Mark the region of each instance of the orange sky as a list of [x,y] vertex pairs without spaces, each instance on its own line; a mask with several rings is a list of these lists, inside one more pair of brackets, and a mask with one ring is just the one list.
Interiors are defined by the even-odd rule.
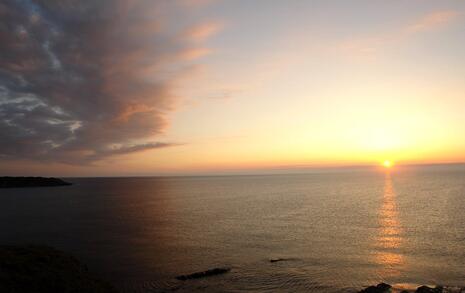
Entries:
[[[159,80],[159,67],[165,67],[163,82],[169,78],[170,102],[163,104],[144,101],[128,105],[117,117],[128,123],[134,115],[150,112],[160,104],[163,109],[163,116],[153,118],[164,122],[151,132],[135,138],[139,145],[127,141],[112,143],[119,150],[84,164],[14,158],[4,163],[0,170],[4,173],[19,173],[26,168],[32,173],[61,173],[69,176],[179,174],[256,170],[310,166],[378,165],[389,159],[396,164],[458,162],[465,162],[465,1],[388,1],[374,5],[369,0],[355,3],[316,1],[182,1],[185,19],[179,27],[172,27],[162,35],[175,36],[191,45],[171,59],[166,57],[156,66],[143,71],[144,78]],[[148,141],[167,142],[167,147],[156,146]],[[138,131],[136,125],[126,131]],[[113,90],[118,89],[115,84],[110,84]],[[157,25],[157,30],[167,29]]]

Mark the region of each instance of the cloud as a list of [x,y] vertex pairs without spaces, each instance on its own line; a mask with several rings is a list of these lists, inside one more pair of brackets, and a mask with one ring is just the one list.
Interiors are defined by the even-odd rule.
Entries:
[[405,33],[410,34],[408,33],[413,33],[432,30],[443,26],[448,24],[458,17],[459,13],[457,11],[449,10],[444,11],[436,11],[428,14],[418,20],[414,23],[405,28]]
[[351,38],[339,43],[337,47],[338,51],[347,53],[352,56],[373,56],[379,50],[391,45],[397,44],[419,33],[432,31],[443,27],[449,24],[453,21],[460,15],[457,11],[449,10],[445,10],[443,11],[434,11],[423,16],[397,30],[392,31],[383,34],[359,38]]
[[195,48],[188,50],[183,51],[179,56],[183,59],[186,60],[191,60],[200,58],[208,55],[212,52],[211,49],[207,48],[203,48],[199,47],[200,48]]
[[194,41],[202,41],[210,37],[220,31],[223,25],[221,23],[217,22],[209,22],[207,23],[203,23],[192,27],[187,30],[184,34],[184,36]]
[[179,4],[190,8],[201,7],[208,4],[212,4],[210,3],[217,1],[215,0],[178,0]]
[[92,162],[116,155],[172,146],[177,144],[156,141],[157,136],[165,131],[168,124],[168,114],[175,109],[178,98],[174,91],[178,76],[191,65],[192,60],[210,52],[198,43],[212,34],[215,29],[208,24],[187,29],[197,40],[171,32],[173,28],[159,15],[164,15],[162,9],[173,10],[169,3],[154,1],[80,1],[37,0],[21,1],[5,0],[0,5],[0,159],[24,159],[78,164]]

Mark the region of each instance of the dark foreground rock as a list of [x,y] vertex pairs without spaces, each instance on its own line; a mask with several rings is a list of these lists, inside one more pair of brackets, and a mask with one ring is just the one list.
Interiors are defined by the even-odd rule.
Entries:
[[89,273],[86,266],[82,264],[72,256],[52,248],[40,246],[0,246],[0,292],[5,293],[16,293],[20,292],[39,293],[115,293],[116,291],[110,284],[96,278]]
[[181,280],[197,279],[206,277],[211,276],[218,275],[226,273],[230,271],[230,268],[216,268],[209,270],[186,275],[181,275],[176,277],[176,279]]
[[29,187],[35,187],[58,186],[65,186],[72,184],[57,178],[33,177],[0,177],[0,188],[6,188]]
[[385,283],[381,283],[375,286],[370,286],[360,291],[360,293],[381,293],[390,292],[391,286],[391,285]]

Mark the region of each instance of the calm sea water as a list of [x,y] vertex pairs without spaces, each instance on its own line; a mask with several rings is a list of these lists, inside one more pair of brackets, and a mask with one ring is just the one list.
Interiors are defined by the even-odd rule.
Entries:
[[[345,170],[316,174],[246,176],[139,178],[89,178],[67,179],[75,184],[69,187],[36,188],[0,190],[0,243],[20,244],[29,243],[50,245],[74,254],[100,276],[111,281],[124,292],[194,291],[225,292],[300,292],[349,292],[382,281],[394,284],[444,284],[454,286],[465,286],[465,167],[457,165],[398,169],[388,173],[378,170]],[[232,271],[224,275],[189,281],[176,281],[175,276],[209,269],[215,267],[231,267]],[[269,263],[271,258],[283,258],[287,261]]]

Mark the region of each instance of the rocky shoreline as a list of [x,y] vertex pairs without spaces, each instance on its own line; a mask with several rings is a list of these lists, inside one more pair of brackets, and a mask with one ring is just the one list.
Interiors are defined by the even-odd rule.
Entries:
[[392,292],[392,293],[396,292],[403,293],[465,293],[465,288],[446,288],[442,286],[428,287],[430,286],[422,285],[414,289],[410,290],[404,289],[397,289],[389,284],[384,283],[380,283],[375,286],[370,286],[358,292],[361,293],[388,293]]
[[[32,245],[24,246],[0,245],[0,292],[5,293],[30,292],[39,293],[76,293],[80,292],[97,293],[117,293],[118,291],[109,283],[96,277],[88,270],[87,266],[81,263],[73,256],[48,246],[36,246]],[[360,293],[465,293],[465,288],[454,288],[438,286],[433,288],[425,285],[414,288],[405,289],[398,286],[384,283],[380,283],[375,286],[370,286],[357,292]],[[224,268],[215,268],[204,271],[183,275],[177,276],[176,279],[182,281],[198,279],[225,274],[230,272],[231,268],[226,267]]]

